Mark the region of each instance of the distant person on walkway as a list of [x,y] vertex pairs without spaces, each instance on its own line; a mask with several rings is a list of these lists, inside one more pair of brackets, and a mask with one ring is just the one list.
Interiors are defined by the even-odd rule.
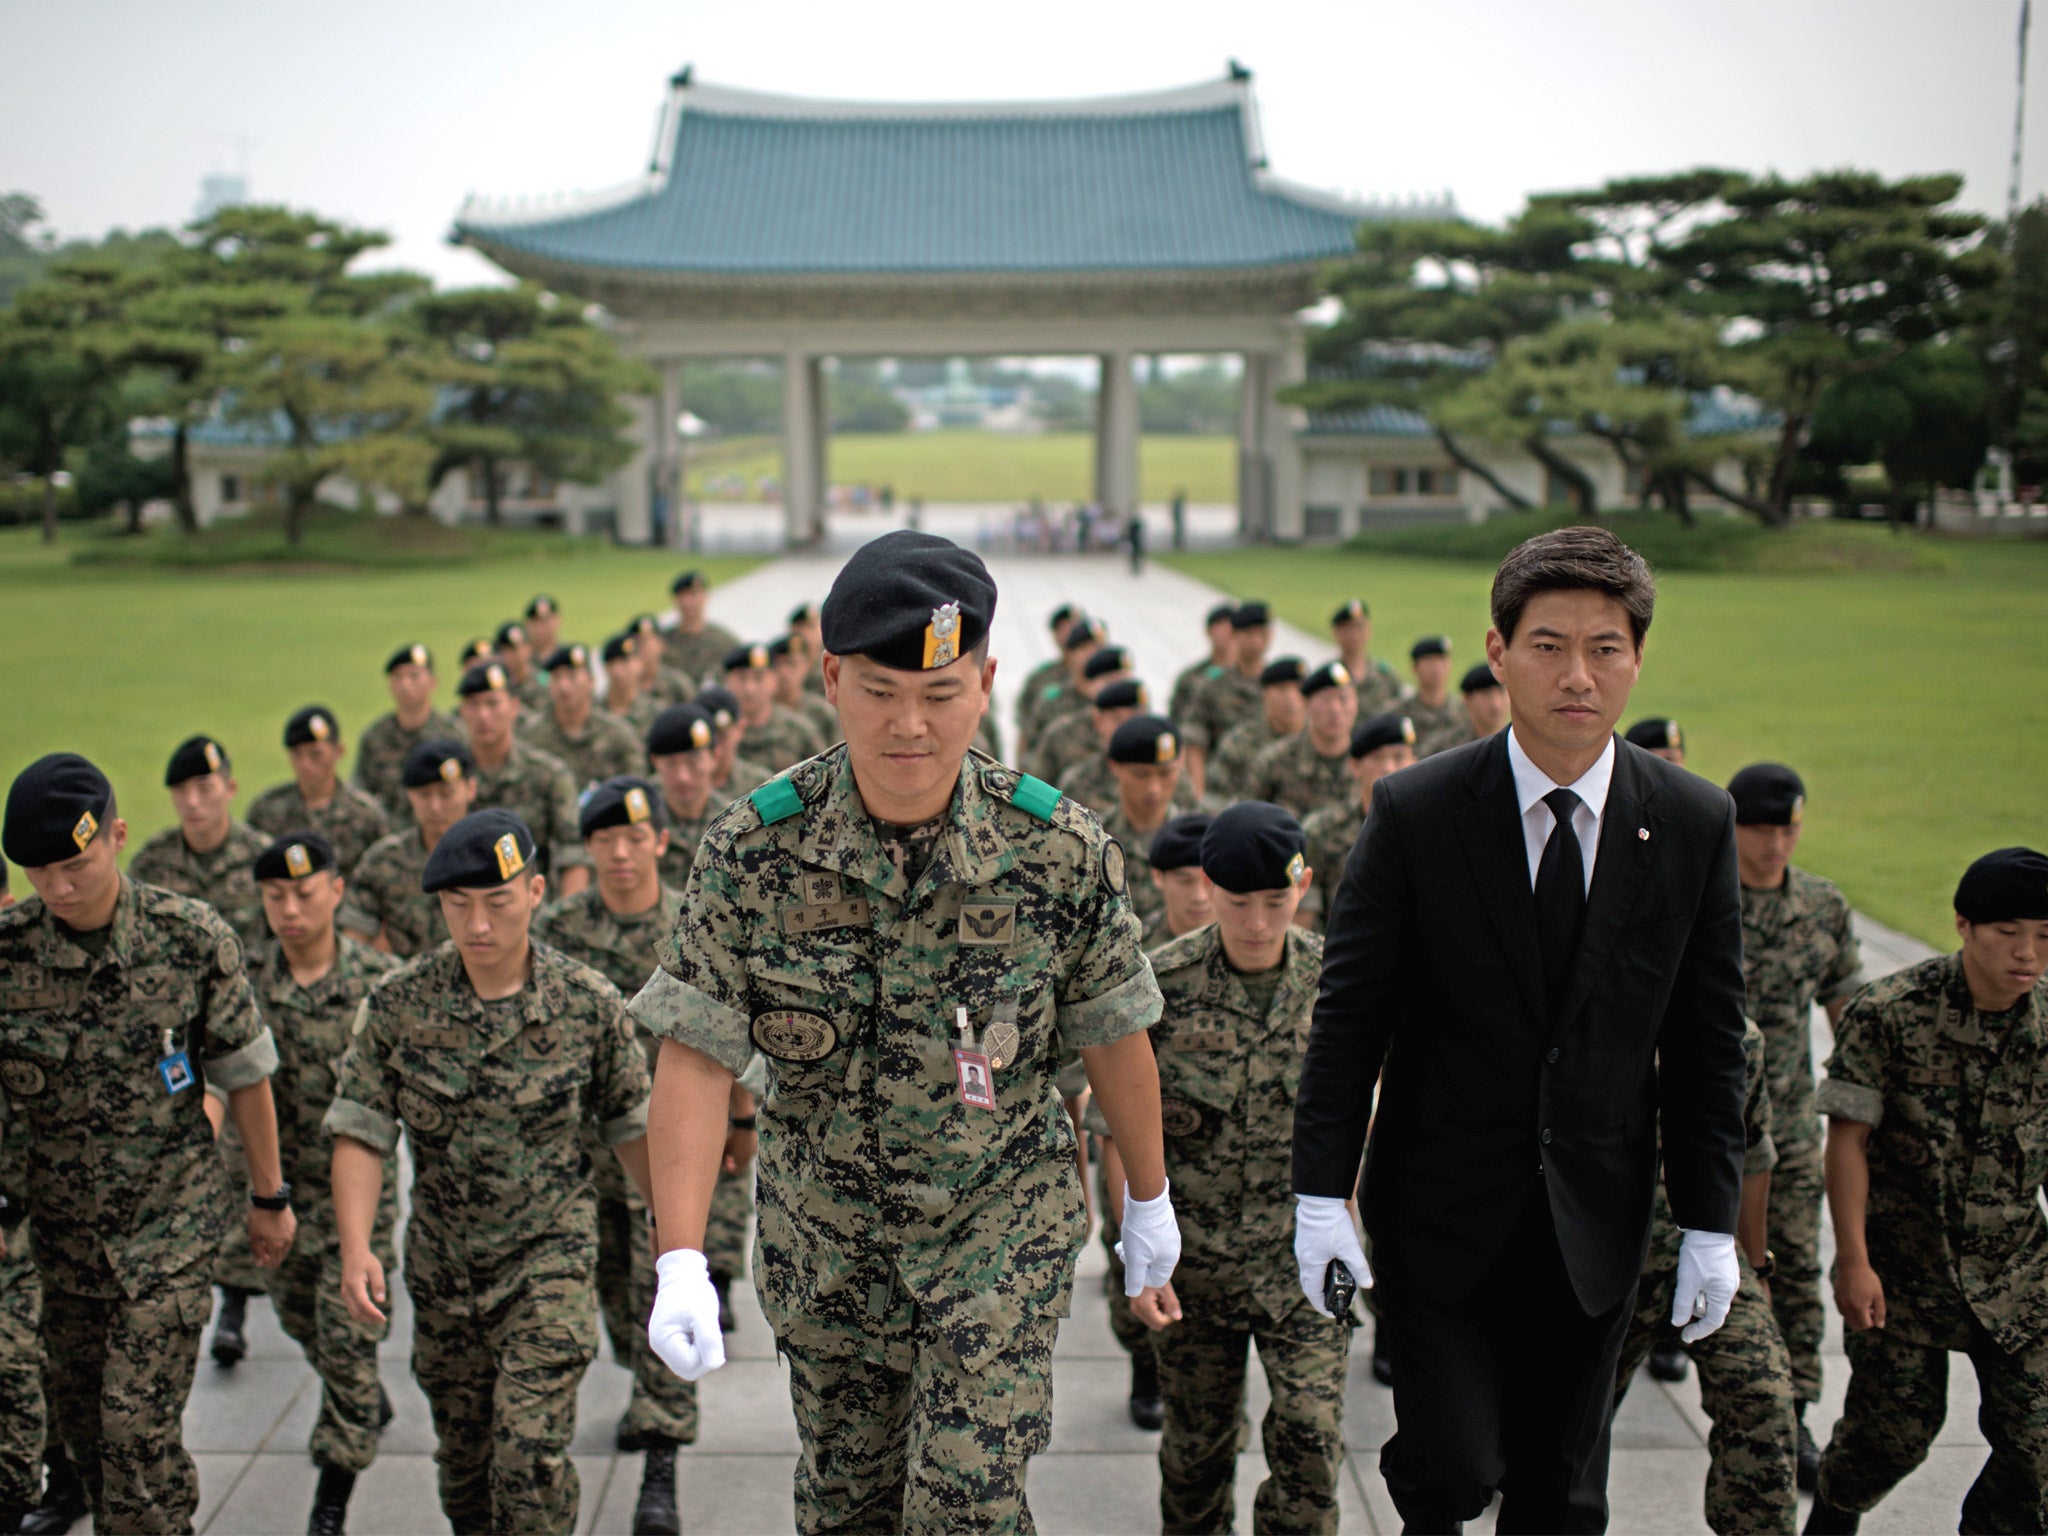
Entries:
[[1142,514],[1135,513],[1126,521],[1125,536],[1129,554],[1131,575],[1142,576],[1144,568],[1146,549],[1146,529]]
[[1177,551],[1185,548],[1187,528],[1187,494],[1184,488],[1175,488],[1170,506],[1172,548]]

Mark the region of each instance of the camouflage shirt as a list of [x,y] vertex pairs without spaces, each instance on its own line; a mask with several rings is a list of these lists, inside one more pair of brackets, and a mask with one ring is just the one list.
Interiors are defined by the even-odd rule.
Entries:
[[1214,661],[1205,659],[1192,664],[1177,674],[1170,693],[1167,714],[1174,722],[1184,724],[1191,716],[1196,692],[1206,680],[1223,676],[1227,669]]
[[1089,701],[1068,679],[1063,671],[1026,700],[1022,713],[1023,717],[1019,727],[1021,739],[1034,743],[1057,721],[1074,712],[1087,709]]
[[1149,845],[1157,827],[1147,832],[1138,832],[1125,815],[1120,797],[1098,818],[1105,834],[1115,839],[1122,851],[1126,863],[1130,905],[1142,924],[1154,915],[1164,910],[1164,897],[1151,879]]
[[[1746,1070],[1743,1123],[1745,1140],[1743,1175],[1745,1179],[1770,1171],[1778,1162],[1773,1129],[1773,1108],[1766,1085],[1766,1039],[1755,1022],[1746,1018],[1743,1041]],[[1672,1269],[1676,1267],[1683,1236],[1672,1215],[1660,1173],[1656,1188],[1656,1200],[1644,1275]],[[1661,1169],[1661,1138],[1658,1149]]]
[[1262,1007],[1228,963],[1217,925],[1209,924],[1161,947],[1152,956],[1165,1006],[1151,1033],[1159,1070],[1166,1164],[1184,1248],[1173,1287],[1209,1321],[1243,1320],[1252,1302],[1275,1319],[1303,1305],[1293,1256],[1295,1202],[1291,1182],[1294,1107],[1321,967],[1322,939],[1298,927],[1289,928],[1276,984]]
[[595,1209],[582,1124],[594,1120],[606,1147],[643,1137],[651,1080],[618,992],[598,974],[543,944],[534,944],[529,983],[510,999],[488,1002],[478,998],[452,941],[429,951],[377,983],[359,1009],[325,1123],[328,1134],[351,1136],[390,1158],[402,1124],[412,1156],[411,1215],[406,1234],[406,1274],[416,1295],[473,1296],[486,1305],[519,1289],[530,1255],[565,1242],[595,1251]]
[[1816,1100],[1819,1112],[1870,1125],[1866,1237],[1871,1264],[1885,1285],[1888,1333],[1931,1348],[1967,1349],[1972,1318],[2008,1352],[2017,1351],[2048,1330],[2048,1224],[2039,1201],[2048,1167],[2048,979],[2006,1013],[1987,1014],[1975,1008],[1958,954],[1922,962],[1869,985],[1854,997],[1835,1029],[1835,1046]]
[[1329,803],[1314,810],[1301,822],[1305,838],[1305,858],[1311,872],[1311,884],[1297,911],[1312,919],[1312,932],[1326,932],[1329,908],[1342,877],[1344,866],[1364,826],[1366,817],[1355,794],[1347,801]]
[[505,808],[522,817],[536,842],[542,872],[557,875],[564,869],[591,864],[580,835],[577,788],[566,765],[515,735],[506,759],[497,769],[478,768],[478,790],[471,809]]
[[414,826],[379,840],[367,851],[347,878],[343,907],[337,916],[340,926],[374,941],[381,932],[396,957],[407,960],[447,938],[438,896],[423,892],[420,885],[428,855],[421,832]]
[[707,621],[696,635],[686,635],[678,628],[664,631],[663,667],[672,670],[685,680],[688,689],[680,696],[686,699],[694,696],[707,677],[715,677],[720,673],[725,655],[739,644],[738,638],[720,624]]
[[1400,681],[1393,668],[1383,660],[1369,657],[1367,665],[1361,668],[1346,667],[1354,676],[1354,690],[1358,703],[1358,720],[1364,720],[1373,714],[1393,710],[1400,702],[1402,693]]
[[1216,749],[1234,726],[1263,715],[1262,691],[1256,675],[1249,678],[1232,668],[1204,678],[1197,686],[1184,714],[1173,717],[1181,728],[1187,746],[1205,750]]
[[[913,1329],[942,1336],[971,1372],[995,1357],[1025,1320],[1068,1313],[1074,1261],[1087,1231],[1072,1132],[1055,1080],[1063,1051],[1112,1043],[1156,1019],[1159,999],[1125,892],[1123,864],[1091,815],[978,754],[965,759],[945,830],[914,885],[885,856],[841,745],[722,812],[708,831],[660,970],[631,1006],[652,1032],[694,1048],[738,1075],[757,1047],[772,1058],[762,1117],[757,1278],[775,1335],[820,1351],[910,1367]],[[999,1019],[1015,1034],[1014,1058],[994,1069],[995,1110],[961,1102],[954,1059],[956,1006],[985,1034]]]
[[1440,706],[1429,706],[1418,696],[1409,698],[1401,707],[1412,723],[1416,733],[1415,752],[1418,760],[1466,743],[1474,739],[1469,716],[1465,711],[1459,696],[1451,692]]
[[1251,773],[1254,762],[1263,751],[1285,737],[1271,728],[1263,707],[1256,715],[1230,728],[1212,751],[1205,769],[1204,786],[1206,792],[1227,802],[1246,797],[1244,787]]
[[1350,769],[1348,742],[1332,757],[1318,752],[1309,733],[1304,730],[1273,743],[1255,758],[1250,771],[1238,789],[1239,798],[1266,801],[1282,806],[1300,820],[1325,805],[1357,802],[1359,791]]
[[351,870],[369,846],[392,830],[383,806],[367,792],[339,781],[327,806],[317,812],[308,807],[295,781],[275,786],[258,797],[248,808],[247,823],[271,839],[299,830],[316,830],[326,836],[335,848],[339,869]]
[[219,847],[205,854],[192,851],[178,826],[173,826],[149,839],[130,861],[128,873],[132,879],[205,902],[223,916],[246,948],[253,948],[268,940],[268,929],[253,872],[253,860],[273,841],[239,819],[231,821],[229,834]]
[[1081,762],[1105,754],[1107,745],[1094,726],[1093,712],[1092,708],[1066,715],[1053,722],[1032,741],[1030,752],[1024,763],[1025,771],[1051,784],[1057,784],[1069,769]]
[[748,757],[768,769],[771,775],[821,752],[824,746],[816,730],[805,717],[778,704],[773,709],[768,720],[760,725],[748,724],[744,741]]
[[1764,1031],[1774,1136],[1781,1147],[1800,1145],[1818,1138],[1822,1132],[1814,1104],[1815,1082],[1810,1012],[1815,1001],[1827,1006],[1848,996],[1860,986],[1860,949],[1852,928],[1850,906],[1834,884],[1795,867],[1788,867],[1785,885],[1777,890],[1741,889],[1743,956],[1748,1013]]
[[798,704],[789,707],[805,719],[817,734],[821,751],[828,745],[837,744],[843,737],[836,708],[821,695],[805,692],[800,697]]
[[409,825],[414,818],[401,778],[404,759],[414,746],[429,740],[464,741],[462,725],[452,716],[433,709],[419,728],[410,731],[400,725],[393,711],[379,716],[365,729],[355,747],[354,784],[381,803],[393,828]]
[[1060,682],[1064,675],[1064,662],[1056,656],[1036,665],[1025,679],[1019,690],[1014,708],[1015,721],[1020,731],[1027,729],[1030,714],[1035,702],[1047,686]]
[[745,797],[775,776],[775,772],[750,757],[738,756],[734,760],[729,777],[723,785],[714,786],[713,794],[727,802]]
[[30,1124],[28,1195],[40,1267],[48,1283],[75,1294],[112,1299],[140,1297],[185,1276],[209,1274],[230,1220],[240,1212],[203,1106],[206,1089],[196,1082],[172,1094],[159,1070],[168,1050],[182,1051],[208,1085],[227,1093],[265,1080],[278,1061],[251,994],[239,941],[213,907],[125,878],[102,951],[93,956],[33,897],[0,912],[0,1109]]
[[567,769],[577,792],[600,780],[619,775],[639,775],[648,772],[642,735],[621,719],[593,706],[582,732],[572,737],[560,724],[550,706],[546,706],[520,722],[519,736],[531,747],[560,761]]
[[625,725],[632,732],[643,753],[646,735],[656,717],[665,704],[653,693],[644,689],[635,694],[630,704],[622,711],[616,710],[608,703],[600,703],[595,707],[609,718]]

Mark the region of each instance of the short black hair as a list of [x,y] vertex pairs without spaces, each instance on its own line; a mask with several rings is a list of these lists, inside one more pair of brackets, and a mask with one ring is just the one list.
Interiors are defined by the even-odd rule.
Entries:
[[1606,529],[1577,523],[1532,538],[1513,549],[1500,563],[1492,585],[1490,607],[1493,625],[1505,641],[1511,641],[1531,597],[1546,591],[1594,589],[1618,601],[1627,612],[1636,649],[1640,650],[1654,614],[1655,580],[1646,561]]

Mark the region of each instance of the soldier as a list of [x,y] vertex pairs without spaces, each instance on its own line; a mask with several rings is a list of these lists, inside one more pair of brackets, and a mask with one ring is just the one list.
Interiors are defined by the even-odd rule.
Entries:
[[1136,715],[1120,724],[1110,738],[1106,754],[1117,785],[1117,803],[1100,818],[1103,831],[1118,843],[1131,870],[1129,903],[1143,927],[1163,910],[1163,898],[1149,877],[1149,848],[1152,838],[1172,814],[1174,794],[1181,776],[1182,747],[1178,727],[1161,716]]
[[1624,735],[1625,740],[1675,764],[1683,766],[1685,762],[1684,736],[1677,722],[1666,717],[1649,717],[1633,723]]
[[1388,662],[1370,656],[1371,618],[1369,605],[1354,597],[1341,605],[1331,617],[1332,638],[1339,652],[1338,658],[1352,677],[1358,704],[1357,717],[1362,720],[1391,709],[1400,702],[1402,690],[1397,674]]
[[527,604],[523,614],[526,634],[535,656],[546,656],[552,653],[559,645],[560,623],[559,609],[554,599],[546,594],[537,594]]
[[1844,1411],[1823,1458],[1807,1532],[1847,1532],[1925,1457],[1946,1416],[1949,1351],[1966,1352],[1974,1366],[1991,1456],[1961,1505],[1962,1531],[2039,1531],[2048,1515],[2048,1243],[2040,1206],[2048,1114],[2041,1086],[2048,1060],[2048,855],[2009,847],[1980,858],[1963,874],[1954,899],[1961,950],[1899,971],[1859,992],[1840,1019],[1817,1106],[1827,1117],[1827,1193],[1836,1242],[1833,1284],[1851,1371]]
[[1208,758],[1233,726],[1256,715],[1260,702],[1259,684],[1272,634],[1270,610],[1262,600],[1240,604],[1231,614],[1233,665],[1218,676],[1203,679],[1184,713],[1174,716],[1184,733],[1189,773],[1198,794],[1207,794],[1206,766]]
[[1234,666],[1233,630],[1230,622],[1237,606],[1234,602],[1226,601],[1215,605],[1205,614],[1205,631],[1209,649],[1207,657],[1191,664],[1177,674],[1170,694],[1168,716],[1178,721],[1187,719],[1197,688],[1207,679],[1220,676]]
[[1300,819],[1325,805],[1349,803],[1354,791],[1350,749],[1358,702],[1348,671],[1341,662],[1332,661],[1310,673],[1301,683],[1306,718],[1303,730],[1268,747],[1255,758],[1241,789],[1246,798],[1278,804]]
[[1200,811],[1171,817],[1153,836],[1147,849],[1152,882],[1162,896],[1162,910],[1153,920],[1146,922],[1143,941],[1147,953],[1214,920],[1212,887],[1200,864],[1200,841],[1214,818]]
[[670,585],[674,622],[662,625],[669,665],[694,688],[701,687],[720,665],[723,657],[740,642],[729,630],[707,618],[709,584],[700,571],[692,570],[680,573]]
[[836,713],[822,695],[806,691],[806,678],[818,674],[817,660],[807,648],[808,642],[802,634],[793,631],[769,643],[769,654],[776,685],[775,698],[778,705],[802,717],[816,732],[822,747],[838,740],[838,725]]
[[41,1308],[40,1289],[29,1244],[26,1171],[28,1154],[26,1121],[0,1119],[0,1530],[17,1531],[20,1520],[43,1503],[43,1459],[47,1438],[39,1325]]
[[685,701],[694,696],[699,684],[666,664],[667,637],[653,613],[641,613],[630,619],[624,631],[633,641],[632,652],[641,665],[640,692],[653,700],[657,709],[678,702]]
[[477,790],[476,770],[467,746],[451,740],[420,742],[409,753],[402,774],[411,825],[377,842],[358,862],[348,882],[345,902],[338,916],[339,925],[381,951],[407,960],[440,943],[445,936],[438,903],[421,890],[419,882],[429,856],[444,834],[472,810]]
[[737,695],[722,685],[704,688],[694,701],[710,715],[716,731],[713,789],[723,803],[750,793],[774,775],[773,771],[751,757],[740,757],[739,750],[744,743],[746,732]]
[[[320,1473],[308,1528],[316,1536],[340,1536],[356,1477],[375,1460],[377,1436],[392,1413],[378,1377],[377,1352],[388,1328],[354,1319],[342,1301],[340,1253],[334,1226],[328,1145],[320,1127],[335,1089],[334,1067],[348,1048],[350,1027],[369,988],[398,962],[338,932],[334,918],[346,891],[333,845],[317,831],[294,831],[273,842],[252,866],[274,940],[250,973],[259,1011],[269,1021],[280,1061],[273,1079],[280,1154],[302,1221],[294,1246],[269,1285],[279,1325],[301,1348],[322,1382],[320,1409],[308,1446]],[[387,1164],[371,1235],[372,1247],[386,1266],[395,1264],[393,1241],[398,1211],[396,1168]]]
[[492,650],[494,658],[504,666],[512,681],[513,691],[525,709],[536,712],[544,712],[548,703],[548,683],[538,664],[548,653],[535,651],[522,624],[514,619],[500,624],[495,633]]
[[655,718],[646,737],[646,748],[660,787],[668,823],[668,839],[659,861],[661,882],[679,891],[686,883],[698,846],[711,818],[728,802],[712,788],[719,733],[707,711],[697,704],[670,705]]
[[1203,792],[1217,803],[1226,804],[1236,798],[1258,755],[1271,745],[1304,729],[1307,712],[1300,686],[1307,670],[1300,657],[1284,656],[1266,663],[1259,676],[1261,712],[1229,729],[1207,760]]
[[253,828],[273,838],[293,829],[316,829],[331,843],[344,867],[351,867],[368,847],[391,830],[383,806],[368,792],[340,781],[337,770],[345,750],[339,726],[332,712],[319,705],[308,705],[295,712],[286,722],[283,738],[293,772],[293,781],[269,789],[250,804],[246,819]]
[[[1107,754],[1108,743],[1118,725],[1148,709],[1148,692],[1143,683],[1128,677],[1104,684],[1096,693],[1087,717],[1093,740],[1093,751],[1064,769],[1053,780],[1065,795],[1102,815],[1116,805],[1118,797],[1117,783]],[[1184,780],[1176,785],[1176,794],[1185,793]],[[1048,734],[1047,743],[1052,741],[1053,733]]]
[[463,646],[459,658],[459,669],[465,673],[470,667],[493,660],[494,656],[491,641],[482,637],[472,639]]
[[1319,807],[1303,823],[1306,853],[1314,877],[1299,907],[1298,914],[1313,931],[1324,932],[1331,900],[1345,864],[1369,813],[1373,787],[1380,779],[1415,762],[1416,733],[1412,721],[1397,711],[1388,711],[1358,723],[1351,735],[1348,757],[1356,792],[1351,799]]
[[198,1480],[180,1434],[231,1197],[201,1081],[227,1094],[259,1192],[245,1219],[256,1261],[274,1267],[290,1247],[296,1226],[282,1177],[269,1079],[277,1054],[252,1002],[239,939],[211,906],[122,876],[116,862],[127,832],[106,778],[83,757],[60,753],[34,762],[10,786],[0,844],[37,893],[0,913],[0,1111],[27,1124],[26,1192],[42,1289],[42,1340],[60,1368],[47,1375],[48,1410],[87,1491],[98,1530],[187,1531],[198,1503]]
[[1059,682],[1064,675],[1064,641],[1077,615],[1074,605],[1063,603],[1053,610],[1048,622],[1054,649],[1053,655],[1033,668],[1026,676],[1018,691],[1016,709],[1018,732],[1022,740],[1027,712],[1031,704],[1047,686]]
[[1017,739],[1018,757],[1026,757],[1039,736],[1059,718],[1085,708],[1087,697],[1083,687],[1086,662],[1107,642],[1108,630],[1100,621],[1078,613],[1070,621],[1061,644],[1061,673],[1032,695],[1027,695],[1021,705]]
[[649,1333],[656,1349],[687,1379],[717,1367],[724,1355],[701,1237],[721,1156],[729,1085],[757,1047],[771,1057],[760,1158],[756,1286],[790,1375],[801,1448],[794,1487],[798,1530],[873,1528],[913,1533],[1030,1528],[1023,1471],[1050,1434],[1049,1356],[1087,1224],[1072,1136],[1055,1079],[1062,1047],[1080,1050],[1092,1088],[1125,1150],[1127,1289],[1152,1289],[1167,1278],[1177,1246],[1158,1145],[1156,1077],[1144,1033],[1159,1004],[1125,894],[1122,850],[1052,788],[968,753],[995,671],[985,645],[996,593],[980,559],[943,539],[904,529],[863,545],[840,571],[823,611],[826,680],[847,740],[727,809],[707,833],[663,967],[634,1001],[634,1013],[663,1039],[651,1128],[663,1177],[656,1190],[661,1282]]
[[605,711],[614,718],[624,721],[637,737],[643,737],[662,706],[643,685],[646,670],[637,654],[638,636],[623,631],[606,639],[600,655],[606,676]]
[[461,731],[455,717],[432,707],[436,678],[430,650],[416,643],[400,647],[386,662],[385,673],[394,708],[372,721],[357,743],[354,783],[382,804],[392,830],[404,826],[411,812],[402,777],[402,767],[411,749],[422,741],[458,739]]
[[1469,740],[1480,740],[1495,734],[1509,723],[1509,701],[1504,688],[1487,663],[1481,662],[1468,669],[1460,681],[1460,691],[1470,730]]
[[1462,709],[1450,701],[1448,683],[1451,664],[1451,646],[1447,637],[1436,635],[1419,638],[1411,648],[1411,663],[1416,679],[1415,692],[1402,707],[1418,731],[1417,756],[1419,760],[1470,740],[1469,723]]
[[603,779],[637,772],[644,760],[640,739],[631,726],[596,707],[594,678],[587,646],[575,644],[557,647],[542,664],[546,675],[546,699],[537,711],[523,718],[517,727],[522,741],[566,766],[578,792]]
[[1136,681],[1132,676],[1129,653],[1120,646],[1098,648],[1084,665],[1081,692],[1088,706],[1055,719],[1034,738],[1031,750],[1024,760],[1026,771],[1048,783],[1056,784],[1072,766],[1100,755],[1113,725],[1105,729],[1096,717],[1095,702],[1105,688]]
[[371,1242],[385,1169],[403,1126],[414,1167],[404,1271],[415,1314],[413,1369],[434,1414],[441,1507],[456,1531],[571,1532],[575,1526],[581,1486],[569,1456],[578,1386],[595,1351],[595,1211],[581,1126],[589,1119],[645,1194],[647,1068],[616,990],[598,974],[529,937],[546,889],[534,837],[511,811],[475,811],[442,837],[423,871],[422,886],[439,896],[451,939],[379,982],[358,1010],[327,1118],[344,1299],[352,1315],[370,1326],[385,1323],[386,1271]]
[[261,906],[249,865],[269,840],[229,811],[238,786],[227,751],[214,739],[204,735],[187,738],[171,755],[164,775],[179,825],[156,834],[130,859],[130,878],[206,902],[225,919],[246,948],[262,942],[264,934]]
[[589,882],[588,857],[577,834],[576,786],[567,767],[555,757],[527,744],[514,732],[520,708],[504,666],[494,661],[469,667],[458,686],[462,719],[477,777],[474,809],[505,808],[517,815],[539,841],[540,873],[553,873],[560,894],[574,894]]
[[776,703],[776,683],[768,645],[737,645],[723,657],[725,686],[738,700],[750,757],[774,774],[823,750],[815,728],[803,717]]
[[[1254,1499],[1255,1530],[1335,1533],[1350,1317],[1323,1317],[1309,1304],[1287,1262],[1293,1251],[1294,1213],[1290,1175],[1295,1093],[1320,972],[1322,940],[1292,921],[1309,879],[1299,823],[1278,805],[1248,800],[1220,812],[1202,839],[1202,867],[1215,889],[1216,922],[1163,946],[1153,957],[1165,1007],[1151,1034],[1158,1058],[1168,1173],[1184,1207],[1185,1251],[1173,1282],[1158,1299],[1140,1298],[1133,1311],[1155,1330],[1166,1422],[1159,1450],[1162,1528],[1168,1532],[1228,1530],[1231,1522],[1249,1346],[1255,1344],[1272,1393],[1261,1431],[1269,1470]],[[1356,708],[1348,676],[1335,687]]]
[[[822,670],[822,643],[820,623],[816,605],[806,601],[797,604],[789,613],[788,624],[791,634],[803,642],[809,666],[803,682],[806,693],[821,699],[824,697]],[[834,717],[836,733],[836,711]]]
[[1812,1487],[1820,1456],[1803,1416],[1820,1392],[1824,1314],[1820,1288],[1819,1235],[1824,1178],[1820,1122],[1816,1111],[1811,1012],[1817,1001],[1835,1021],[1862,983],[1859,945],[1852,928],[1850,905],[1833,883],[1789,864],[1803,829],[1804,784],[1794,770],[1767,762],[1744,768],[1727,783],[1735,808],[1738,872],[1742,888],[1743,955],[1748,1013],[1763,1030],[1776,1162],[1770,1187],[1769,1234],[1778,1262],[1769,1291],[1771,1304],[1789,1354],[1798,1415],[1802,1487]]

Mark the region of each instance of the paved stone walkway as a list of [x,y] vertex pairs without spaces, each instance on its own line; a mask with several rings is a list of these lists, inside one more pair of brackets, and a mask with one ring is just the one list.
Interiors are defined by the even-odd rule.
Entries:
[[[304,1449],[317,1404],[317,1382],[261,1301],[250,1310],[251,1358],[227,1372],[203,1358],[185,1426],[202,1475],[201,1530],[218,1533],[302,1530],[315,1479]],[[1073,1318],[1062,1328],[1055,1363],[1055,1429],[1051,1451],[1033,1464],[1030,1487],[1036,1521],[1047,1533],[1157,1530],[1156,1437],[1134,1429],[1124,1412],[1128,1370],[1108,1330],[1100,1248],[1091,1242],[1082,1259]],[[703,1438],[679,1459],[685,1528],[696,1533],[788,1531],[795,1439],[783,1375],[749,1287],[735,1291],[740,1327],[729,1343],[729,1364],[703,1385]],[[1216,593],[1158,565],[1133,579],[1121,558],[991,554],[1002,592],[994,646],[1005,741],[1009,741],[1010,689],[1051,647],[1042,619],[1061,600],[1107,617],[1115,638],[1135,649],[1141,673],[1159,695],[1201,644],[1201,615]],[[1640,1376],[1617,1421],[1610,1488],[1616,1532],[1699,1532],[1707,1428],[1693,1379],[1666,1387]],[[397,1294],[393,1336],[384,1351],[384,1378],[397,1410],[376,1466],[359,1481],[350,1527],[359,1534],[440,1531],[428,1408],[408,1372],[411,1314]],[[1952,1529],[1962,1495],[1983,1461],[1973,1374],[1960,1359],[1953,1374],[1949,1422],[1928,1463],[1863,1524],[1879,1533]],[[604,1358],[586,1376],[574,1452],[583,1481],[582,1532],[627,1532],[638,1484],[638,1457],[615,1455],[610,1436],[627,1394],[627,1373]],[[1363,1335],[1350,1372],[1342,1525],[1346,1531],[1396,1532],[1400,1524],[1377,1473],[1377,1450],[1393,1427],[1391,1396],[1371,1381]],[[773,635],[796,600],[821,599],[847,543],[879,525],[835,525],[835,552],[781,559],[714,593],[713,616],[750,638]],[[1872,972],[1887,971],[1929,953],[1914,940],[1859,920]],[[1837,1320],[1830,1316],[1825,1399],[1814,1414],[1823,1443],[1847,1385]],[[1256,1439],[1240,1460],[1239,1528],[1249,1529],[1250,1499],[1264,1468]],[[1319,659],[1328,646],[1283,626],[1275,648]],[[974,539],[980,522],[952,526],[940,508],[927,516],[927,527]],[[1263,1385],[1253,1371],[1252,1422],[1264,1412]]]

